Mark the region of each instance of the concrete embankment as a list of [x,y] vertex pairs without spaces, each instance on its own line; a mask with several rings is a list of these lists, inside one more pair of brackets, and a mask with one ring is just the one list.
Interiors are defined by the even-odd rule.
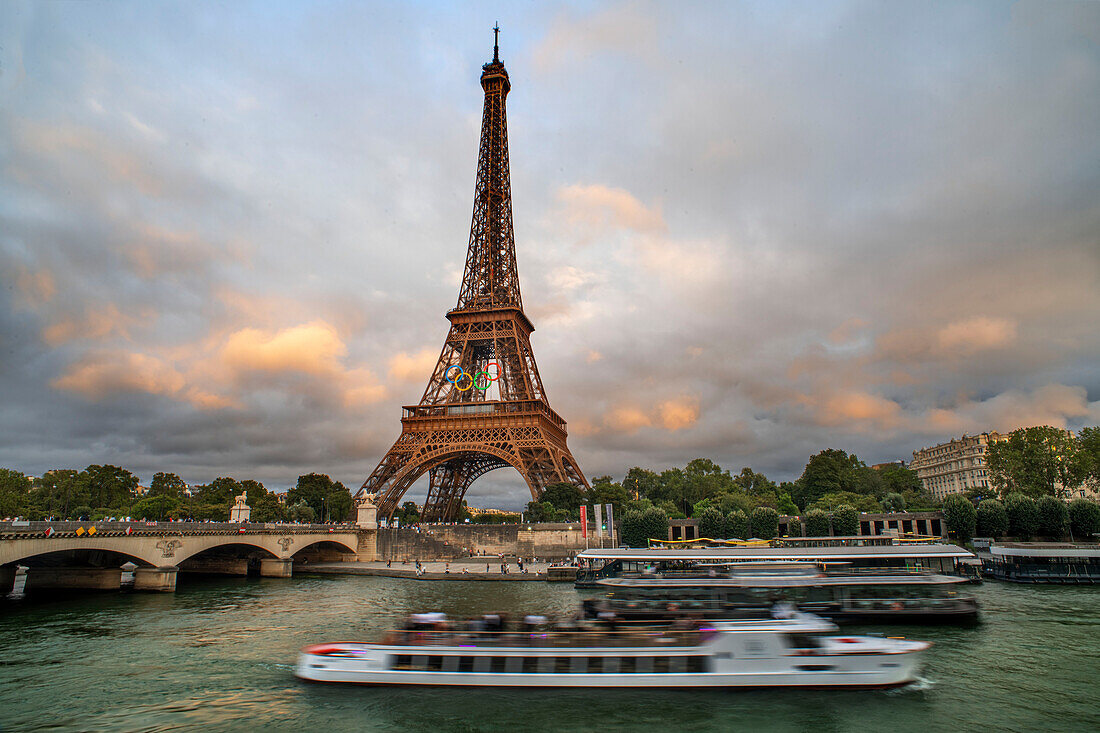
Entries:
[[509,565],[509,573],[501,574],[499,563],[490,563],[490,572],[485,572],[485,562],[451,562],[447,573],[447,564],[440,562],[424,563],[425,572],[418,576],[413,565],[389,566],[382,562],[333,562],[296,565],[294,569],[295,574],[356,575],[376,576],[419,580],[519,582],[558,580],[573,580],[569,578],[548,577],[546,563],[535,563],[525,566],[529,572],[519,573],[514,563]]

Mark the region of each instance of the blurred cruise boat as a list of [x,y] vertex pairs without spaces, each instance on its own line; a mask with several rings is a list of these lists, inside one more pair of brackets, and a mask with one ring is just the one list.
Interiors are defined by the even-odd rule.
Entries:
[[608,630],[467,632],[429,629],[392,631],[379,643],[336,642],[305,647],[299,655],[296,675],[310,681],[394,685],[439,685],[485,687],[643,687],[662,688],[685,687],[737,688],[752,687],[879,688],[905,685],[916,679],[922,653],[930,643],[862,636],[829,636],[837,627],[818,617],[798,613],[794,618],[719,623],[697,630],[612,631]]

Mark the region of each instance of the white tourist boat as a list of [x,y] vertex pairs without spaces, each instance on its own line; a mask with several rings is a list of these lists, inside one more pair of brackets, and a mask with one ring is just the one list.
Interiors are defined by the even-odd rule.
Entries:
[[310,681],[394,685],[438,685],[483,687],[683,687],[752,688],[767,687],[880,688],[900,686],[915,681],[926,642],[863,636],[829,636],[838,627],[818,617],[800,614],[790,619],[715,623],[698,630],[531,632],[460,632],[427,630],[390,632],[381,643],[336,642],[305,647],[299,655],[296,675]]

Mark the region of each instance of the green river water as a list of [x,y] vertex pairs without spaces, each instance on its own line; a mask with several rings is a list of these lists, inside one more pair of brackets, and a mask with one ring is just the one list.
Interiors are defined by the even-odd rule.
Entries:
[[307,684],[292,675],[296,650],[310,642],[372,639],[408,612],[441,610],[458,617],[492,611],[570,613],[581,597],[570,585],[533,582],[459,582],[303,575],[290,579],[180,580],[177,593],[84,595],[62,600],[0,600],[0,730],[297,730],[331,733],[338,731],[770,731],[1100,731],[1100,588],[1014,586],[992,582],[969,587],[982,603],[983,623],[976,627],[878,627],[875,631],[933,641],[920,683],[892,691],[580,691],[381,688]]

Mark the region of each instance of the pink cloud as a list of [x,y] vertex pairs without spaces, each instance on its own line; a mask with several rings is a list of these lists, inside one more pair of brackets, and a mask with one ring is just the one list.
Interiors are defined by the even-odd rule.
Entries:
[[572,224],[582,226],[587,229],[605,227],[645,232],[650,231],[663,231],[667,228],[659,209],[650,209],[627,191],[598,184],[588,185],[573,184],[559,189],[557,197],[564,206],[564,218]]

